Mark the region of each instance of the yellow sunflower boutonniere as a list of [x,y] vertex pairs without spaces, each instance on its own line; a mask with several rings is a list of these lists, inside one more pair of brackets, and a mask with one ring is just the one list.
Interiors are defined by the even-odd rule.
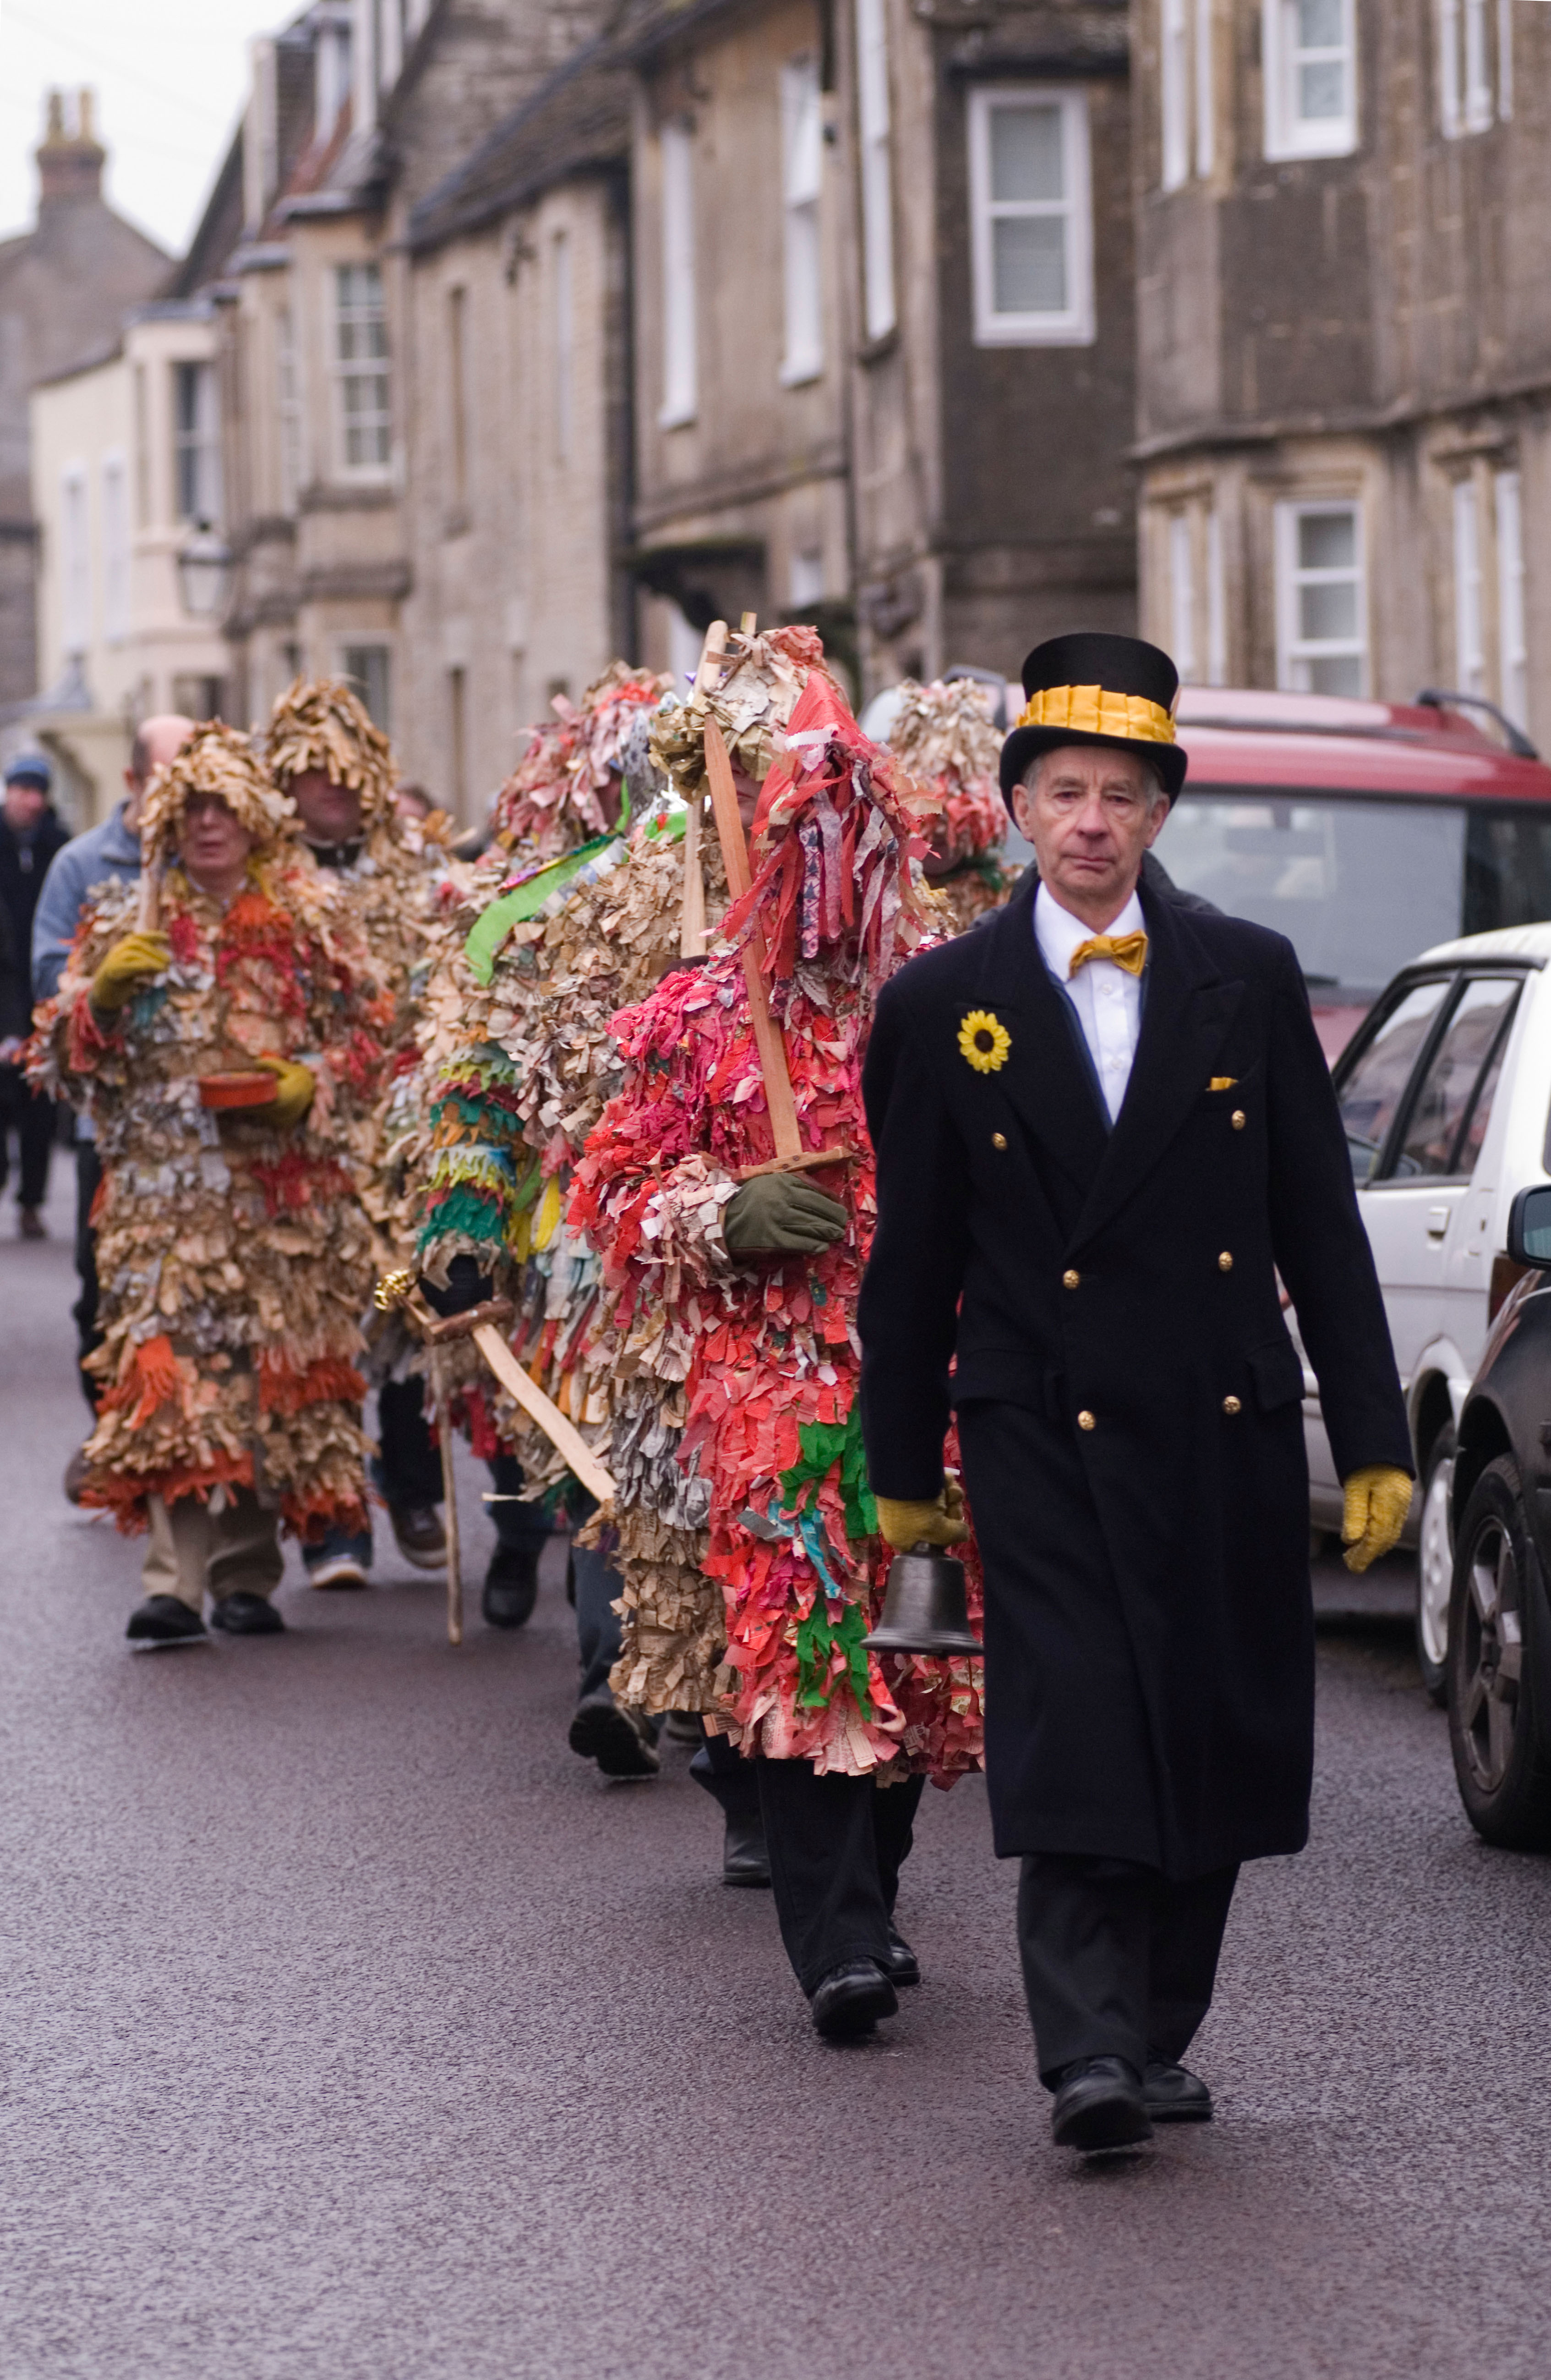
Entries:
[[983,1074],[999,1070],[1006,1062],[1010,1047],[1010,1035],[995,1015],[990,1012],[974,1010],[965,1016],[959,1030],[959,1050],[971,1067]]

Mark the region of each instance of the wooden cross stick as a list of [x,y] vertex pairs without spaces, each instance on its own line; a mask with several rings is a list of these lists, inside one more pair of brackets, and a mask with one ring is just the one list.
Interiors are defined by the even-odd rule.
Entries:
[[[680,958],[703,957],[706,939],[704,884],[701,851],[702,797],[698,792],[688,800],[684,845],[684,873],[680,929]],[[714,621],[707,631],[694,683],[695,692],[706,691],[715,685],[729,632],[724,621]]]
[[418,1325],[433,1352],[459,1337],[470,1336],[487,1365],[517,1402],[547,1435],[575,1475],[601,1504],[613,1501],[617,1491],[613,1477],[575,1427],[523,1368],[496,1325],[510,1318],[514,1309],[505,1299],[486,1302],[460,1315],[438,1318],[429,1315]]
[[160,863],[150,863],[142,868],[140,878],[136,930],[143,935],[159,931],[162,871]]

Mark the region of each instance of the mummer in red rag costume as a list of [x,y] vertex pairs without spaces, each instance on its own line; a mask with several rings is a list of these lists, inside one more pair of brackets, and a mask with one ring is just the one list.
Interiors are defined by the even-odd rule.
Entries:
[[215,724],[200,729],[149,788],[140,830],[146,870],[166,864],[155,930],[137,924],[138,887],[111,885],[86,914],[67,971],[35,1042],[35,1074],[91,1110],[104,1173],[97,1206],[104,1344],[89,1361],[104,1383],[81,1501],[113,1509],[125,1529],[151,1528],[142,1602],[128,1624],[131,1638],[160,1644],[201,1635],[207,1590],[215,1624],[232,1633],[273,1633],[283,1625],[268,1599],[280,1577],[279,1521],[304,1537],[364,1521],[359,1318],[372,1275],[369,1238],[347,1160],[349,1126],[376,1095],[383,1017],[339,903],[297,853],[289,807],[271,787],[244,738]]
[[586,1147],[571,1207],[604,1248],[618,1362],[677,1369],[687,1387],[682,1463],[709,1490],[708,1572],[724,1592],[727,1641],[717,1706],[706,1717],[756,1765],[783,1939],[823,2034],[866,2033],[919,1970],[891,1923],[895,1894],[924,1778],[946,1782],[979,1760],[979,1694],[971,1664],[871,1655],[861,1642],[876,1618],[885,1566],[860,1443],[854,1309],[873,1215],[873,1168],[860,1106],[860,1066],[877,990],[922,938],[927,909],[917,873],[932,808],[860,730],[830,678],[815,667],[799,698],[758,805],[753,889],[728,913],[725,932],[763,953],[770,1006],[781,1032],[802,1148],[837,1152],[823,1171],[747,1173],[776,1154],[772,1113],[741,959],[729,953],[675,970],[615,1027],[629,1073]]

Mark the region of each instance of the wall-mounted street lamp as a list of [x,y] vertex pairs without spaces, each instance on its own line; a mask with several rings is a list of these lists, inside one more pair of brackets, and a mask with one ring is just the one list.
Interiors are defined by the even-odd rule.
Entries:
[[232,583],[233,556],[229,546],[207,519],[200,518],[177,555],[177,565],[181,598],[185,610],[195,618],[218,619],[226,613]]

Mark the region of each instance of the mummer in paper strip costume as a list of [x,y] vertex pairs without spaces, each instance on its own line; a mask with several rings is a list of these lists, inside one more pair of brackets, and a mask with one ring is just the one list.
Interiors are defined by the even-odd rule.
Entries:
[[1008,899],[1020,871],[1001,857],[1009,822],[996,781],[1001,738],[995,726],[989,688],[973,679],[936,680],[923,686],[907,678],[896,690],[898,700],[885,740],[908,777],[937,797],[942,808],[923,865],[929,889],[942,905],[938,929],[948,935],[962,932]]
[[877,1617],[886,1569],[861,1446],[855,1305],[873,1217],[873,1163],[861,1112],[860,1068],[877,990],[929,930],[919,866],[934,813],[885,753],[864,738],[833,681],[814,663],[776,747],[754,821],[753,888],[723,922],[734,945],[762,936],[771,1005],[783,1035],[803,1148],[847,1152],[823,1172],[742,1176],[776,1148],[741,961],[730,953],[677,969],[615,1026],[629,1077],[587,1143],[570,1208],[605,1252],[609,1359],[624,1377],[648,1376],[683,1398],[682,1468],[707,1500],[706,1572],[721,1591],[727,1645],[709,1724],[751,1763],[758,1779],[783,1939],[824,2034],[862,2033],[895,2007],[894,1980],[913,1980],[915,1961],[891,1926],[894,1896],[923,1777],[946,1782],[979,1760],[980,1701],[973,1664],[871,1655],[861,1642]]
[[[199,1609],[197,1538],[242,1538],[249,1549],[209,1573],[217,1605],[238,1572],[260,1600],[279,1576],[275,1518],[303,1537],[364,1519],[360,1317],[372,1278],[369,1236],[349,1167],[350,1137],[378,1095],[388,1014],[346,908],[298,852],[290,805],[274,790],[243,737],[213,724],[200,729],[148,791],[140,836],[146,869],[162,872],[158,930],[137,932],[137,887],[106,886],[86,914],[56,1000],[44,1012],[34,1045],[33,1075],[91,1111],[105,1174],[96,1213],[104,1342],[90,1362],[104,1384],[82,1500],[113,1510],[125,1529],[153,1528],[148,1574]],[[213,1108],[203,1077],[269,1073],[275,1090],[262,1105]],[[201,860],[212,834],[226,856],[224,879]]]

